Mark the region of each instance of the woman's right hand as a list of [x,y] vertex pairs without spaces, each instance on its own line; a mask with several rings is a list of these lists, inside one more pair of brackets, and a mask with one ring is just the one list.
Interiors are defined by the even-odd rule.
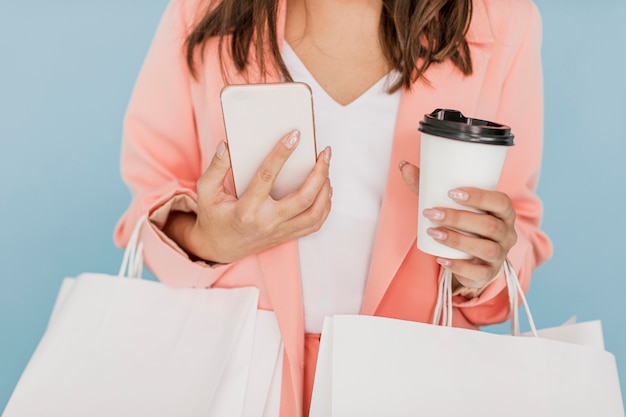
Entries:
[[197,183],[198,205],[197,215],[190,213],[172,213],[163,231],[191,255],[204,260],[217,263],[230,263],[290,240],[310,234],[320,229],[330,212],[332,190],[328,176],[331,150],[328,146],[320,154],[313,170],[299,189],[279,200],[274,200],[270,195],[270,190],[281,168],[298,144],[300,132],[294,131],[282,138],[262,163],[244,194],[238,199],[224,188],[224,181],[230,169],[230,160],[226,144],[221,142],[209,166]]

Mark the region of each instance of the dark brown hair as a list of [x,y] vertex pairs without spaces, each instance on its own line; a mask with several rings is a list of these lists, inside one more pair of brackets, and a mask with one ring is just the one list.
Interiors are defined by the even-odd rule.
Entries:
[[[472,62],[466,37],[472,14],[472,0],[383,0],[379,31],[380,40],[384,55],[391,67],[399,72],[400,76],[390,90],[395,91],[402,87],[407,88],[424,74],[431,64],[443,62],[448,59],[465,75],[472,74]],[[292,80],[280,54],[276,29],[279,0],[221,0],[218,4],[207,9],[186,39],[186,57],[191,73],[196,76],[194,57],[197,48],[201,48],[209,38],[219,37],[219,55],[224,69],[223,46],[224,36],[230,36],[230,54],[237,70],[244,73],[250,63],[249,56],[253,47],[261,75],[266,75],[268,71],[268,53],[270,62],[288,81]]]

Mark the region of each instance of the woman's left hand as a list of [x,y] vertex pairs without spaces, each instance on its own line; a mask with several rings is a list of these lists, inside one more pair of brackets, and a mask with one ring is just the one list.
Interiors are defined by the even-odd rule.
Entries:
[[[483,288],[499,275],[509,251],[516,242],[517,236],[514,226],[516,216],[510,198],[502,192],[464,187],[449,191],[449,197],[458,204],[482,211],[482,213],[442,207],[425,208],[422,214],[438,226],[428,229],[428,234],[441,243],[469,254],[473,257],[469,259],[457,259],[437,258],[437,262],[452,272],[459,283],[467,288],[476,289]],[[419,169],[408,163],[400,163],[400,169],[405,182],[414,192],[418,192]]]

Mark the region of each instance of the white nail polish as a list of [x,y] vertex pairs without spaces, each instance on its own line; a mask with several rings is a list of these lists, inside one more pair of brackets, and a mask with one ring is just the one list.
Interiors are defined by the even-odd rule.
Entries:
[[224,155],[226,148],[224,141],[221,141],[218,145],[216,152],[216,155],[218,159],[222,159]]
[[324,151],[324,161],[328,164],[329,164],[332,156],[332,151],[330,147],[326,147]]
[[289,135],[285,143],[285,145],[288,149],[292,149],[296,144],[298,141],[300,135],[300,131],[295,130]]

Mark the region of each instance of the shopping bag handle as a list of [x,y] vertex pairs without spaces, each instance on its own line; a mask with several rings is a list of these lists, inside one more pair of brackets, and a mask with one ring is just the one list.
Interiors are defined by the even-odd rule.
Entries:
[[[508,294],[511,311],[511,331],[512,335],[516,336],[521,335],[519,321],[519,300],[521,300],[524,307],[531,331],[534,337],[538,337],[534,320],[527,301],[515,270],[507,259],[504,263],[503,267]],[[449,269],[444,269],[438,287],[438,296],[433,320],[433,324],[451,327],[453,310],[452,305],[452,273]]]
[[525,311],[532,335],[538,337],[537,331],[531,311],[515,270],[507,259],[503,265],[506,282],[509,295],[509,299],[511,308],[511,333],[516,336],[520,336],[519,313],[519,300],[521,299]]
[[143,272],[143,243],[139,241],[139,236],[141,228],[145,222],[146,216],[142,215],[138,220],[129,239],[128,243],[124,252],[123,260],[118,273],[118,277],[124,277],[141,279]]

